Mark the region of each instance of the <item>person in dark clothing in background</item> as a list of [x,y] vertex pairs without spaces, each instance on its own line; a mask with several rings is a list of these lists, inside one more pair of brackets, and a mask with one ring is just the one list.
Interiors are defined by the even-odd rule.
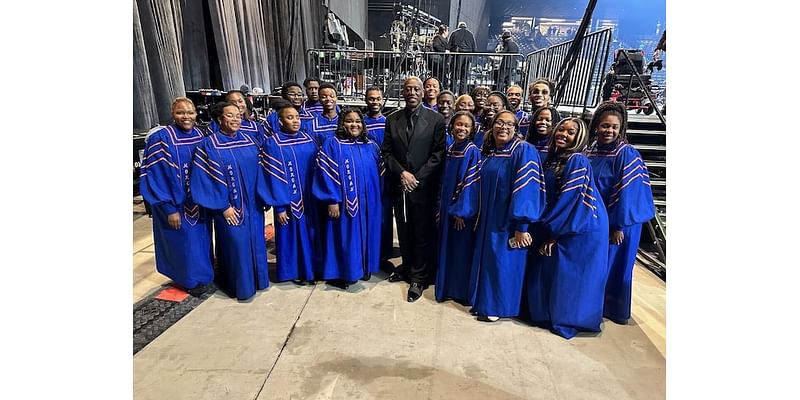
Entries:
[[[506,56],[503,57],[498,71],[497,90],[500,91],[505,91],[506,88],[514,83],[513,79],[513,75],[517,62],[516,57]],[[513,40],[510,32],[506,31],[502,33],[502,47],[499,53],[514,54],[519,52],[519,47]]]
[[[442,87],[446,87],[448,83],[447,76],[448,64],[446,55],[441,54],[435,54],[430,56],[431,74],[441,82]],[[437,33],[434,37],[432,43],[432,51],[439,53],[443,53],[447,51],[448,47],[447,39],[448,33],[448,27],[445,25],[440,25]]]
[[[448,44],[448,51],[455,53],[468,53],[475,52],[475,41],[473,33],[467,29],[465,22],[458,22],[458,29],[451,34]],[[451,76],[452,90],[457,93],[462,94],[467,93],[468,89],[468,74],[470,63],[469,56],[455,55],[452,64],[453,68],[453,72]]]

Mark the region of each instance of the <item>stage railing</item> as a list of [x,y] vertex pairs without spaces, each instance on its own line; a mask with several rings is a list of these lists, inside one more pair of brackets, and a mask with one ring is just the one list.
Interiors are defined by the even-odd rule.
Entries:
[[[606,71],[612,39],[612,28],[608,28],[585,35],[575,65],[570,73],[564,79],[568,80],[565,89],[552,102],[561,106],[581,107],[584,109],[594,107],[598,104],[601,98],[601,90]],[[555,82],[561,66],[573,41],[572,40],[530,53],[526,57],[524,75],[524,88],[538,78],[546,78]],[[528,103],[528,92],[524,89],[524,101]]]
[[[308,75],[315,75],[323,81],[334,83],[341,98],[363,100],[365,90],[372,86],[380,87],[389,101],[400,100],[402,81],[409,76],[417,76],[423,79],[433,75],[438,78],[443,89],[449,89],[457,95],[467,93],[477,86],[485,86],[493,90],[504,90],[507,85],[521,82],[524,65],[524,55],[509,53],[483,53],[399,52],[371,50],[308,49],[306,53]],[[500,83],[507,73],[507,84]]]

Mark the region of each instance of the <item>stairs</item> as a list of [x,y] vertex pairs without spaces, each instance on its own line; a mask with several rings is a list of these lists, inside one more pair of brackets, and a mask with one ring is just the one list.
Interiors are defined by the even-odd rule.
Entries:
[[658,216],[643,226],[639,252],[636,258],[638,262],[649,269],[666,282],[666,186],[667,182],[666,171],[666,127],[655,113],[651,115],[637,114],[631,110],[629,116],[627,136],[629,143],[635,147],[641,154],[648,169],[651,181],[651,187]]

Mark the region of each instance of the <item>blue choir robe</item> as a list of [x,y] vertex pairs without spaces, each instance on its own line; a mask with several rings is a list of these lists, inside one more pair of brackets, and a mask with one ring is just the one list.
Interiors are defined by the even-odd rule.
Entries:
[[475,118],[476,124],[478,124],[478,127],[481,128],[485,125],[485,116],[482,112],[480,115],[475,115],[473,112],[473,114]]
[[[474,237],[475,217],[477,213],[480,159],[480,151],[471,141],[465,140],[461,142],[449,145],[447,150],[437,213],[437,218],[439,225],[439,261],[435,284],[435,299],[440,302],[450,298],[467,305],[470,299],[469,284],[471,273]],[[466,227],[460,231],[454,228],[454,217],[464,218]]]
[[242,120],[239,131],[243,133],[252,137],[256,141],[259,146],[261,146],[264,140],[267,135],[267,131],[261,123],[254,121],[246,120]]
[[215,133],[219,131],[219,125],[216,121],[212,120],[210,123],[203,128],[203,132],[204,136],[210,136]]
[[[542,256],[538,252],[538,248],[547,240],[547,232],[542,222],[531,224],[529,231],[533,239],[533,243],[530,247],[528,254],[528,266],[534,265],[538,262],[537,258]],[[539,137],[535,130],[529,130],[528,134],[534,137],[526,137],[526,140],[534,146],[539,154],[540,159],[543,163],[547,159],[550,136]],[[527,306],[527,288],[523,294],[524,302]],[[530,274],[532,273],[531,267],[527,269],[526,274]],[[527,275],[526,276],[526,283],[528,280]]]
[[479,150],[480,149],[481,149],[485,141],[485,137],[486,131],[485,133],[481,126],[476,132],[474,137],[473,142]]
[[[144,199],[152,205],[154,242],[156,267],[158,272],[168,277],[183,288],[190,289],[210,283],[214,277],[211,255],[211,223],[205,209],[197,205],[192,198],[189,186],[193,152],[204,137],[200,129],[194,128],[190,131],[185,131],[174,125],[169,125],[155,132],[148,137],[140,174],[140,191]],[[178,212],[182,215],[180,229],[174,229],[167,223],[167,216]]]
[[[269,133],[263,125],[255,121],[251,121],[244,118],[241,122],[239,131],[251,137],[259,146],[262,144],[263,140]],[[206,128],[206,136],[209,136],[220,131],[219,124],[215,121],[212,120]]]
[[306,113],[314,114],[323,112],[323,108],[321,103],[318,101],[313,102],[309,100],[307,100],[302,104],[301,109]]
[[[310,281],[315,280],[314,266],[315,262],[314,245],[316,237],[317,217],[317,203],[312,196],[312,189],[318,146],[310,134],[302,130],[290,135],[281,131],[265,140],[261,160],[265,179],[274,192],[272,205],[274,214],[277,264],[276,276],[278,281],[297,280]],[[284,226],[278,222],[278,215],[282,212],[286,212],[290,220]]]
[[367,130],[367,135],[369,139],[375,142],[378,146],[382,146],[384,138],[385,129],[386,121],[386,117],[380,113],[375,117],[365,116],[364,120]]
[[326,117],[321,113],[314,113],[314,119],[310,120],[310,130],[307,130],[311,135],[319,146],[322,146],[326,140],[335,136],[335,133],[338,126],[339,114],[337,114],[334,118],[330,119]]
[[549,152],[549,145],[551,136],[547,136],[541,137],[535,132],[530,133],[535,136],[532,139],[532,143],[537,150],[539,154],[541,160],[546,160]]
[[[311,110],[307,109],[301,105],[301,106],[298,110],[298,111],[301,121],[309,121],[313,119],[314,117],[314,112]],[[321,104],[318,112],[322,113]]]
[[432,105],[428,103],[423,99],[422,103],[423,107],[427,108],[435,112],[438,112],[438,104],[434,104]]
[[[528,253],[528,266],[534,265],[538,262],[537,258],[542,256],[538,253],[538,249],[547,239],[547,232],[542,221],[530,225],[529,232],[533,238],[533,242]],[[536,149],[542,162],[547,159],[550,136],[539,138],[535,131],[529,131],[529,134],[534,135],[534,138],[526,138],[533,141],[532,144]],[[524,289],[523,298],[527,299],[527,290]],[[528,268],[526,274],[532,273],[532,269]],[[528,281],[527,274],[526,276],[526,282]],[[527,304],[527,300],[523,301]]]
[[[382,205],[383,211],[382,218],[381,241],[381,260],[388,260],[393,250],[393,220],[392,203],[385,188],[382,189]],[[385,135],[385,125],[386,117],[380,113],[375,117],[365,116],[364,120],[368,131],[367,135],[369,139],[375,142],[381,148]]]
[[597,187],[607,209],[610,231],[623,231],[624,239],[620,245],[609,244],[608,253],[609,275],[605,291],[604,316],[616,322],[624,323],[630,318],[632,273],[641,234],[642,224],[655,217],[655,209],[648,171],[638,151],[628,143],[618,142],[605,145],[594,145],[588,153]]
[[[535,263],[531,265],[526,284],[526,290],[530,320],[536,325],[548,327],[555,333],[567,339],[574,337],[578,331],[599,332],[602,319],[603,299],[607,275],[608,221],[604,205],[596,187],[588,158],[580,153],[571,154],[565,163],[559,184],[553,167],[547,167],[544,172],[547,196],[547,209],[542,219],[547,238],[556,240],[551,256],[534,257]],[[538,252],[538,248],[530,250]]]
[[379,271],[380,263],[382,208],[380,166],[381,164],[380,149],[374,141],[363,142],[352,140],[344,140],[334,137],[326,141],[320,150],[317,160],[317,170],[313,187],[313,194],[327,212],[327,205],[339,204],[340,218],[331,218],[325,215],[321,220],[319,240],[322,246],[321,264],[318,272],[321,279],[328,280],[339,279],[350,282],[360,279],[368,273],[373,273]]
[[522,137],[523,141],[527,137],[531,123],[530,118],[530,114],[529,114],[520,108],[516,112],[515,114],[519,124],[518,134]]
[[[322,104],[319,102],[313,102],[307,101],[302,104],[301,109],[301,119],[307,118],[309,114],[313,116],[323,113],[324,110]],[[341,110],[341,107],[337,103],[335,110],[338,116]]]
[[[218,131],[202,141],[195,152],[190,183],[193,197],[198,204],[209,209],[214,222],[215,236],[215,252],[219,265],[217,281],[221,289],[241,300],[245,300],[253,296],[257,290],[269,287],[266,246],[264,234],[264,208],[271,195],[261,175],[259,164],[259,147],[254,137],[239,129],[232,137]],[[239,225],[229,225],[221,212],[233,206],[239,220]]]
[[268,134],[268,135],[272,135],[276,132],[280,131],[279,115],[278,115],[277,111],[273,110],[267,115],[264,125]]
[[447,124],[445,127],[445,148],[448,149],[455,141],[455,139],[449,131],[449,128]]
[[519,313],[526,262],[526,248],[511,248],[509,242],[514,236],[515,231],[527,231],[529,224],[539,220],[545,208],[545,195],[538,153],[531,145],[518,139],[514,140],[486,156],[481,163],[477,223],[470,281],[470,301],[474,311],[481,315],[504,317],[516,317]]
[[[272,135],[281,130],[278,112],[273,109],[267,116],[264,125],[267,135]],[[299,112],[301,122],[301,126],[306,127],[306,124],[310,124],[310,120],[314,118],[313,114],[301,108],[298,112]]]

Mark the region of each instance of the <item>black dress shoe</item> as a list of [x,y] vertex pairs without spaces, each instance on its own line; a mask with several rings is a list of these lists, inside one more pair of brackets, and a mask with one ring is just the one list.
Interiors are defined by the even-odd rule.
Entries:
[[371,274],[372,273],[368,272],[359,280],[365,281],[369,281],[371,278]]
[[424,289],[420,283],[415,282],[410,285],[407,296],[407,301],[411,303],[412,303],[419,299],[421,296]]
[[396,282],[405,280],[405,278],[402,273],[395,271],[396,272],[392,272],[388,279],[389,282]]
[[204,294],[205,294],[208,289],[208,285],[197,285],[197,286],[191,289],[187,289],[186,292],[195,297],[198,297]]
[[337,279],[333,280],[328,280],[326,283],[329,285],[333,286],[342,290],[347,290],[349,287],[349,282],[343,280]]

